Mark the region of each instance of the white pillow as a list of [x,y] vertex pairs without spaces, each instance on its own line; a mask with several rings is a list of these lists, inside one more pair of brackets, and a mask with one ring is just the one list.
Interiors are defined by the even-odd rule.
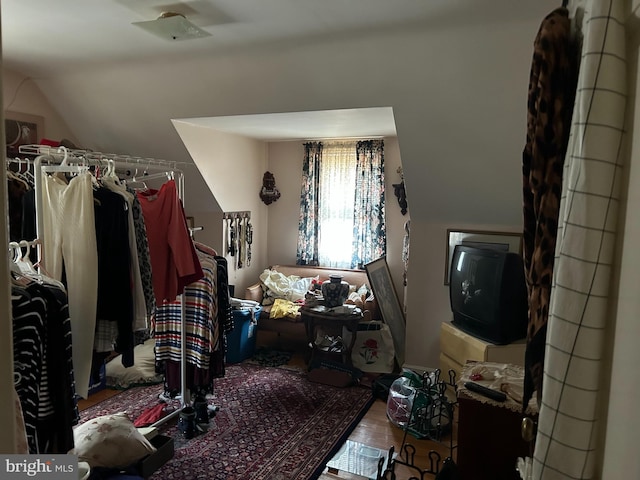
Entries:
[[92,467],[123,468],[133,464],[144,457],[156,451],[155,447],[139,432],[125,413],[121,412],[115,414],[96,417],[74,428],[74,441],[75,447],[67,453],[78,456],[79,461],[87,462]]
[[129,367],[122,366],[122,357],[120,354],[107,363],[105,369],[107,386],[115,388],[125,389],[134,386],[161,383],[164,379],[163,375],[155,372],[155,337],[145,341],[144,344],[137,345],[134,349],[134,365]]

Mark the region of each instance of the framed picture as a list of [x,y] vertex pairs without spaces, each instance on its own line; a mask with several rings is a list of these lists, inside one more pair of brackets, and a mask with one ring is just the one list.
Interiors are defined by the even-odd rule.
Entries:
[[5,111],[5,125],[6,151],[7,155],[12,157],[19,155],[19,145],[38,144],[40,140],[44,135],[44,117],[40,116],[9,111]]
[[449,278],[451,266],[451,262],[455,246],[460,244],[477,247],[492,248],[513,252],[522,253],[522,234],[513,232],[482,231],[480,230],[469,230],[447,229],[447,239],[444,278],[444,284],[449,286]]
[[365,265],[365,269],[372,289],[382,315],[383,321],[388,325],[392,335],[394,344],[395,354],[399,366],[403,366],[404,360],[405,332],[405,320],[402,308],[396,293],[393,283],[388,265],[386,261],[386,257],[382,257]]

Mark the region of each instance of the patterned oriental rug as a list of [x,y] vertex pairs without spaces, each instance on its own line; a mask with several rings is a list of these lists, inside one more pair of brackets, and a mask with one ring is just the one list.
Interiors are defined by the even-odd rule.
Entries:
[[[228,365],[225,377],[214,381],[215,394],[208,402],[221,408],[210,422],[209,430],[189,440],[184,439],[176,427],[177,416],[160,425],[159,433],[174,438],[175,450],[174,458],[152,475],[151,479],[283,480],[303,480],[319,478],[326,464],[339,449],[373,402],[372,390],[361,387],[340,388],[309,382],[303,372],[249,364]],[[133,421],[145,410],[157,404],[162,385],[134,387],[84,410],[81,414],[82,422],[101,415],[125,411]]]

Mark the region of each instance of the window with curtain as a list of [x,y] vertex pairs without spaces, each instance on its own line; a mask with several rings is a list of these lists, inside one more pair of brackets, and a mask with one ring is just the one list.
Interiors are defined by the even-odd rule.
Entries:
[[384,191],[384,153],[382,140],[361,141],[310,142],[304,144],[303,173],[297,255],[297,263],[301,265],[316,265],[340,268],[364,268],[364,265],[386,254],[386,233],[384,219],[385,208]]

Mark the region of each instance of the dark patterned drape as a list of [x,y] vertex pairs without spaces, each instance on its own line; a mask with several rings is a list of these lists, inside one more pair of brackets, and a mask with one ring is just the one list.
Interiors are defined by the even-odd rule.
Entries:
[[297,246],[297,255],[296,264],[301,265],[318,265],[318,241],[319,221],[318,214],[320,165],[322,156],[322,142],[310,142],[304,144],[303,174],[300,201],[300,211]]
[[524,410],[535,391],[540,402],[542,391],[542,382],[549,311],[563,174],[563,168],[569,135],[577,75],[577,68],[571,40],[571,28],[567,8],[557,8],[544,19],[535,40],[528,95],[527,136],[523,156],[523,176],[524,250],[523,254],[529,299],[529,319],[528,323],[523,402]]
[[367,140],[357,142],[357,168],[355,192],[353,253],[351,268],[358,268],[363,269],[364,265],[385,255],[386,251],[384,178],[384,140]]

